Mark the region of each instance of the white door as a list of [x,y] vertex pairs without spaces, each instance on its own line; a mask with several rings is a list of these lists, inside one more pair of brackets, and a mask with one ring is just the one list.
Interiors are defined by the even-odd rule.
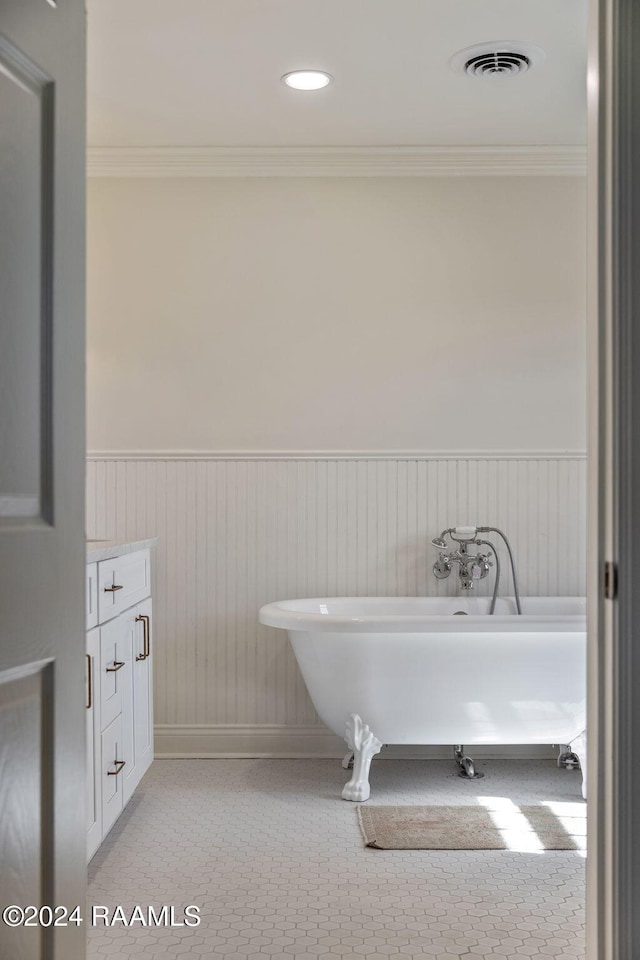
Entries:
[[[0,7],[0,867],[0,901],[2,905],[84,907],[85,869],[84,759],[85,755],[84,610],[85,547],[84,538],[84,179],[85,175],[84,98],[84,7],[78,0],[2,0]],[[0,926],[0,957],[24,960],[80,960],[85,954],[83,925],[10,928],[3,922]]]

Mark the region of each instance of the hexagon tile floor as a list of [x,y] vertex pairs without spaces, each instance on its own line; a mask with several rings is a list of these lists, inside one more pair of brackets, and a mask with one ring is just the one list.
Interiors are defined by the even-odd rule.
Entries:
[[[584,956],[583,929],[584,858],[576,852],[519,853],[508,851],[386,851],[364,848],[353,804],[339,799],[346,773],[335,760],[157,760],[90,865],[89,903],[125,908],[174,905],[176,923],[182,920],[185,905],[199,906],[201,922],[197,927],[98,926],[89,930],[89,960],[201,960],[210,956],[234,960],[317,960],[321,957],[360,960],[425,957],[431,960],[529,958],[578,958]],[[505,797],[517,803],[580,802],[580,774],[558,769],[553,761],[483,761],[484,780],[464,781],[457,777],[452,762],[379,760],[372,767],[372,801],[377,804],[460,804],[480,802],[481,797]]]

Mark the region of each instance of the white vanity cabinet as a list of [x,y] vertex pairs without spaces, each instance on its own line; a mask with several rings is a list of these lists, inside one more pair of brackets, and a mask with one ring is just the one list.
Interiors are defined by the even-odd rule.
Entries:
[[92,544],[87,556],[95,562],[87,563],[87,644],[86,648],[87,766],[86,782],[87,802],[87,854],[90,859],[119,816],[153,759],[153,701],[152,678],[153,625],[150,579],[150,548],[154,540],[126,544],[108,543]]

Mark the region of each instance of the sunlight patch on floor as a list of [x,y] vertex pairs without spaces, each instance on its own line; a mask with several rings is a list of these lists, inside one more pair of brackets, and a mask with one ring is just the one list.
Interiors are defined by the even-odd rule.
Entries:
[[[534,826],[516,803],[507,797],[478,797],[478,802],[487,809],[496,828],[500,833],[508,849],[515,852],[538,854],[546,852],[545,847]],[[586,857],[586,809],[584,803],[575,803],[555,801],[543,801],[539,804],[552,813],[563,833],[567,834],[573,841],[576,849],[571,852]]]

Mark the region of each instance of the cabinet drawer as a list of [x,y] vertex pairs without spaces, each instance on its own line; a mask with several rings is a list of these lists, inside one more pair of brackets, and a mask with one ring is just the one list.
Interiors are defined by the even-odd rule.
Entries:
[[123,697],[127,695],[132,681],[132,637],[133,619],[127,615],[113,620],[100,628],[100,679],[101,725],[104,730],[122,710]]
[[150,550],[142,550],[107,560],[98,562],[98,608],[99,622],[102,623],[116,616],[122,611],[144,599],[150,594]]
[[86,566],[86,629],[89,630],[96,626],[98,622],[98,587],[97,580],[98,576],[97,563],[93,563]]
[[117,716],[101,735],[101,791],[102,821],[103,837],[107,833],[117,818],[123,807],[123,762],[122,727],[121,717]]

